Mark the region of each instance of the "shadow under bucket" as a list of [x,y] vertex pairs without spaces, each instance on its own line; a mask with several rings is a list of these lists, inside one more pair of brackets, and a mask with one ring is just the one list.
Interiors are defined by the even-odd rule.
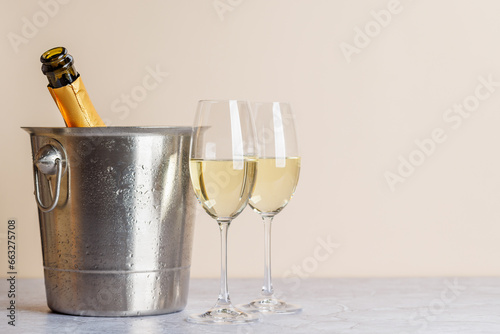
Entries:
[[36,199],[38,204],[47,304],[53,311],[76,315],[99,316],[128,316],[162,314],[180,311],[186,306],[188,292],[192,245],[195,198],[189,175],[189,149],[191,127],[112,127],[90,128],[45,128],[23,127],[31,135]]

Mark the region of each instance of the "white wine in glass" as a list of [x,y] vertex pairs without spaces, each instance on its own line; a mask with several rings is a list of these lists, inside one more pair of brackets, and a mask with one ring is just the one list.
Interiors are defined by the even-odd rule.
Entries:
[[296,186],[298,182],[300,169],[300,157],[288,157],[282,160],[274,158],[258,158],[258,173],[254,190],[249,202],[252,208],[260,214],[270,214],[274,215],[281,211],[288,203],[294,194]]
[[259,321],[260,317],[254,314],[246,313],[232,305],[229,295],[227,280],[227,233],[232,220],[239,215],[246,206],[254,186],[256,169],[255,130],[248,104],[242,101],[232,100],[228,101],[199,101],[191,142],[190,155],[190,176],[195,193],[200,203],[207,213],[218,222],[221,238],[221,271],[220,292],[217,301],[213,307],[204,313],[190,315],[186,320],[193,323],[214,324],[243,324]]
[[203,207],[210,216],[215,219],[227,217],[228,218],[235,218],[244,208],[248,201],[248,197],[253,186],[257,160],[253,158],[245,158],[240,164],[230,160],[212,160],[190,159],[190,171],[193,187],[198,198]]
[[249,204],[263,219],[265,231],[265,251],[264,282],[261,292],[261,296],[248,304],[242,306],[245,310],[265,313],[288,314],[298,313],[302,310],[300,306],[277,299],[274,294],[271,271],[271,226],[274,216],[280,212],[290,201],[295,191],[299,177],[301,160],[299,155],[293,116],[291,107],[288,103],[273,102],[271,103],[253,103],[252,108],[257,131],[257,146],[258,150],[257,167],[257,173],[255,187],[250,199]]

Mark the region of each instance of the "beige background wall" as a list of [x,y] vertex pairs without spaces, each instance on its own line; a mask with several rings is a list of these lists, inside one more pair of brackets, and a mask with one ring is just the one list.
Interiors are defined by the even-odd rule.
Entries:
[[[391,276],[500,275],[500,84],[499,1],[411,0],[391,1],[292,0],[114,1],[35,1],[4,1],[1,11],[0,89],[2,93],[0,237],[1,276],[6,274],[6,219],[17,219],[19,245],[18,270],[23,277],[42,277],[42,264],[36,206],[34,202],[29,138],[19,126],[64,126],[63,121],[49,95],[39,61],[40,54],[50,47],[62,45],[69,49],[97,108],[109,125],[191,125],[198,99],[290,100],[296,112],[303,165],[299,187],[291,204],[276,218],[274,232],[274,275],[278,279],[294,271],[303,276]],[[230,231],[229,276],[261,277],[263,232],[258,216],[247,209],[234,223]],[[203,211],[197,218],[192,270],[193,277],[216,277],[219,273],[219,237],[216,225]],[[157,86],[132,108],[120,101],[122,94],[130,94],[153,68],[163,73]],[[387,174],[394,183],[391,190]]]

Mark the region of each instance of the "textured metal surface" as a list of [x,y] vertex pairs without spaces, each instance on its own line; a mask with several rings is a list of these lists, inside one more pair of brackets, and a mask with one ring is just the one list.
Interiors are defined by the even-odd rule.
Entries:
[[[61,181],[61,194],[56,208],[50,213],[39,212],[46,288],[48,306],[54,311],[71,314],[101,316],[124,316],[169,313],[181,310],[185,307],[188,289],[193,230],[193,220],[195,199],[189,176],[189,145],[191,128],[144,128],[109,127],[105,128],[23,128],[31,134],[32,151],[34,158],[43,146],[57,142],[65,149],[67,160],[67,169]],[[40,179],[42,201],[50,201],[54,187],[54,176],[44,175]]]

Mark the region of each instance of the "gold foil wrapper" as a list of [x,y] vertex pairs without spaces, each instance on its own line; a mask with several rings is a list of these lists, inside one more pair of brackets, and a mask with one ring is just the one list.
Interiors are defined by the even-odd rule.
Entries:
[[96,111],[88,95],[82,80],[79,76],[72,84],[63,87],[52,89],[54,88],[48,87],[48,89],[59,109],[65,121],[67,127],[105,127],[104,123]]

